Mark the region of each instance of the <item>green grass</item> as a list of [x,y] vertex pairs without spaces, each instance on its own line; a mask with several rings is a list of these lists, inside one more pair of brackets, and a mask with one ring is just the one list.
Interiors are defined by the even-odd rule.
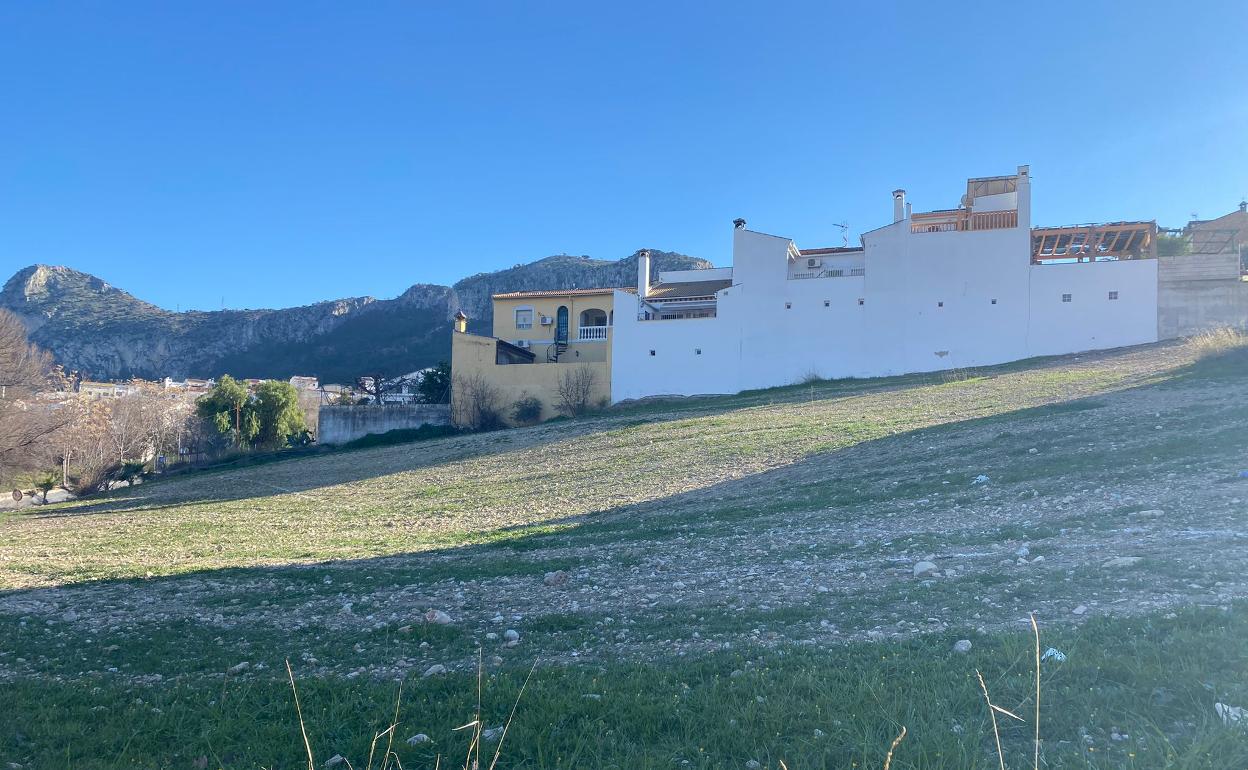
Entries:
[[[1010,767],[1030,767],[1033,701],[1031,633],[985,635],[946,633],[895,643],[799,649],[740,648],[654,666],[644,662],[618,662],[600,666],[539,665],[523,697],[504,750],[504,767],[742,767],[752,759],[767,767],[879,767],[890,741],[903,724],[909,731],[892,764],[899,768],[995,768],[988,717],[973,672],[983,671],[994,701],[1029,719],[1026,725],[1003,719],[1003,740]],[[296,650],[275,639],[271,648],[254,651],[271,666],[244,678],[178,679],[142,686],[117,686],[106,673],[70,683],[53,679],[6,684],[3,691],[12,709],[0,730],[0,756],[39,767],[186,767],[202,755],[215,767],[301,767],[302,745],[282,658],[292,658],[309,734],[319,762],[339,753],[361,767],[373,734],[389,723],[398,684],[311,676]],[[1232,610],[1190,610],[1175,616],[1096,621],[1078,629],[1043,630],[1042,644],[1064,650],[1067,662],[1043,664],[1042,717],[1043,755],[1048,767],[1238,767],[1248,766],[1248,732],[1218,722],[1213,703],[1247,703],[1248,614],[1238,605]],[[458,766],[468,737],[452,729],[470,720],[475,708],[475,673],[469,672],[404,681],[397,749],[405,767]],[[483,716],[488,727],[502,725],[529,666],[519,661],[499,669],[487,667]],[[961,636],[974,640],[971,654],[952,653],[952,642]],[[402,742],[419,731],[433,740],[415,747]],[[168,644],[175,647],[180,629],[171,629]]]

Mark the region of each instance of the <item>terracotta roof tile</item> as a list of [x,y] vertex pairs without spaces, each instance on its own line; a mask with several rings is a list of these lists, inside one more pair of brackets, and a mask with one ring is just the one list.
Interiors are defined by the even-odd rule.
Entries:
[[813,256],[863,252],[863,247],[827,247],[823,248],[803,249],[798,252],[803,256]]
[[502,293],[491,295],[495,299],[528,298],[570,296],[586,296],[607,295],[616,290],[633,293],[637,291],[635,287],[615,287],[611,288],[599,288],[577,289],[545,290],[521,291]]

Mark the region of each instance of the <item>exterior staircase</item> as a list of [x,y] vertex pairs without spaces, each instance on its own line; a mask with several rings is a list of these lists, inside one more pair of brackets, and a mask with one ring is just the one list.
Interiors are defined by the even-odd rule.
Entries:
[[563,341],[558,341],[548,346],[547,351],[547,363],[557,363],[560,357],[568,348],[568,344]]

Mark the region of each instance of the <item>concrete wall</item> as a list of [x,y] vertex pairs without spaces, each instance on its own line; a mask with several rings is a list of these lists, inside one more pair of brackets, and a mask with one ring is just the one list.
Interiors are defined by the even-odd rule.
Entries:
[[1241,280],[1239,255],[1234,253],[1193,254],[1159,258],[1158,281],[1158,337],[1164,339],[1189,336],[1208,329],[1229,326],[1248,329],[1248,282]]
[[1248,281],[1191,281],[1187,282],[1163,283],[1159,285],[1158,337],[1162,339],[1191,336],[1205,330],[1227,326],[1248,329]]
[[319,427],[318,442],[322,444],[342,444],[370,434],[379,434],[398,429],[412,429],[427,425],[450,425],[450,409],[449,405],[419,404],[415,405],[404,405],[320,406],[319,411]]
[[[546,363],[543,358],[532,364],[512,364],[500,365],[495,362],[495,338],[455,332],[452,339],[452,415],[465,415],[464,394],[462,384],[467,378],[482,377],[499,393],[497,407],[505,423],[512,424],[511,408],[519,398],[526,396],[538,397],[543,406],[541,419],[549,419],[557,414],[558,389],[562,378],[578,367],[586,367],[593,372],[594,386],[591,403],[610,399],[611,361],[584,362],[568,357],[557,363]],[[609,352],[610,345],[603,347]]]
[[1238,281],[1241,273],[1240,257],[1236,252],[1210,254],[1190,254],[1158,258],[1158,278],[1161,283],[1211,280]]

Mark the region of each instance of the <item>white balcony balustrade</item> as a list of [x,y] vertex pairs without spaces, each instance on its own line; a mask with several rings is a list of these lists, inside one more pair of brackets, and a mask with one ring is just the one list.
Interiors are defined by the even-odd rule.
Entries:
[[605,342],[608,337],[608,326],[582,326],[578,327],[577,342]]

